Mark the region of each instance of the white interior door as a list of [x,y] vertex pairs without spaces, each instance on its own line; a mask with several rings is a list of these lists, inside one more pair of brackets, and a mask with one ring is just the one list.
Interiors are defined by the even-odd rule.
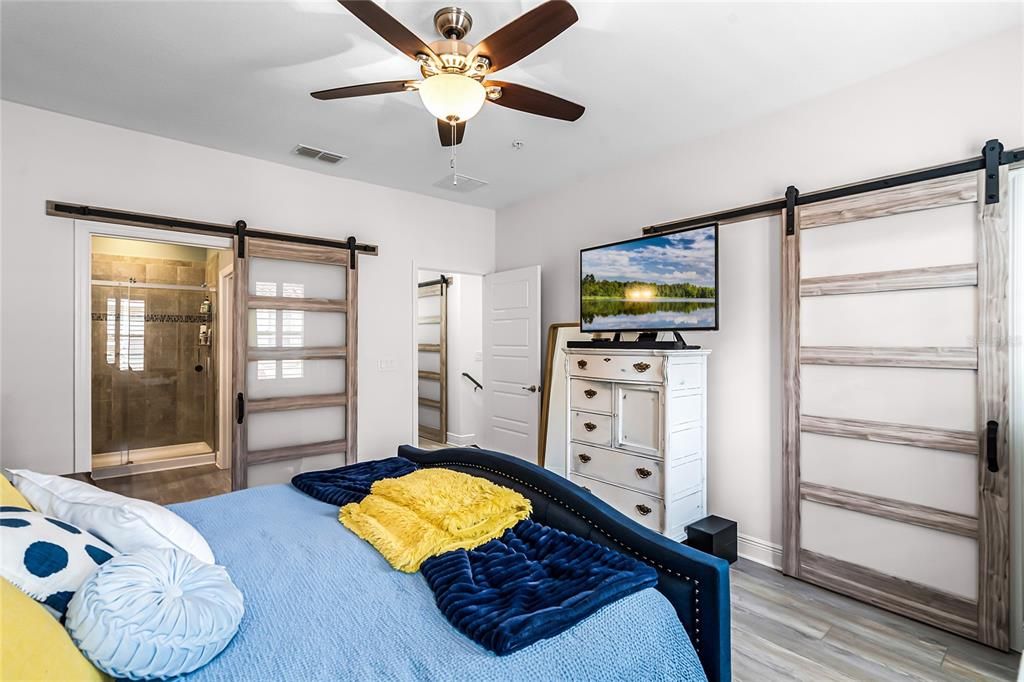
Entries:
[[483,345],[484,423],[481,444],[484,448],[515,455],[536,463],[539,421],[541,361],[540,265],[522,268],[484,276],[483,309]]

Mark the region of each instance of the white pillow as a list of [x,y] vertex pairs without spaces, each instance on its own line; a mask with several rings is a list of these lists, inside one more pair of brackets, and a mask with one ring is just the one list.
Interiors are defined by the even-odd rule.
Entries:
[[189,552],[202,561],[212,564],[216,561],[209,545],[198,531],[183,519],[160,505],[102,490],[90,484],[59,476],[42,474],[28,470],[11,470],[14,485],[38,511],[78,526],[100,537],[119,552],[126,553],[148,548],[176,548]]

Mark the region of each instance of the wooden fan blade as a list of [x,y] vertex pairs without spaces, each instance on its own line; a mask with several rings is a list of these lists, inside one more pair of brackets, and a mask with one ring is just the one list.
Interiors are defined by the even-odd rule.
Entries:
[[330,100],[371,95],[384,94],[408,91],[411,82],[406,80],[400,80],[341,87],[311,93],[312,97],[321,100]]
[[[442,148],[453,146],[451,124],[448,122],[436,118],[438,132]],[[462,121],[455,124],[455,138],[454,145],[461,144],[465,133],[466,122]]]
[[427,55],[434,63],[439,63],[439,59],[430,47],[401,23],[374,2],[367,0],[339,0],[337,1],[356,17],[388,42],[408,56],[415,60],[418,54]]
[[469,56],[470,61],[477,56],[485,56],[491,61],[491,71],[495,71],[509,66],[535,51],[557,36],[578,20],[578,15],[572,6],[565,0],[549,0],[521,16],[481,41],[471,52]]
[[544,92],[520,85],[498,81],[484,81],[484,87],[497,86],[501,88],[501,95],[499,99],[489,101],[502,106],[537,115],[569,121],[574,121],[579,119],[586,110],[583,106]]

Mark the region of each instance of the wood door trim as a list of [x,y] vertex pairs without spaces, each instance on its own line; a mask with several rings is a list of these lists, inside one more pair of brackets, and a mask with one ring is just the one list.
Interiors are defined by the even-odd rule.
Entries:
[[250,237],[246,239],[247,256],[333,265],[348,267],[350,255],[348,250],[316,245],[311,245]]
[[439,400],[435,400],[423,397],[418,397],[418,403],[423,406],[432,408],[441,409],[441,403]]
[[809,229],[894,215],[908,212],[940,208],[977,201],[978,192],[975,172],[971,172],[862,194],[801,206],[801,229]]
[[961,264],[827,276],[802,279],[800,283],[800,295],[805,297],[827,295],[838,295],[955,287],[976,286],[978,280],[976,263]]
[[830,486],[807,482],[802,482],[800,488],[800,499],[856,512],[972,538],[976,538],[978,531],[978,518],[928,506],[885,497],[872,495]]
[[418,290],[418,297],[423,298],[423,297],[436,296],[441,294],[441,287],[443,286],[440,282],[426,287],[420,287]]
[[345,350],[346,368],[346,384],[345,389],[346,399],[346,435],[345,460],[346,464],[355,464],[358,460],[358,407],[357,403],[358,389],[358,274],[357,268],[347,268],[346,273],[346,346]]
[[974,432],[869,420],[834,418],[809,415],[800,416],[801,432],[911,446],[974,455],[979,453],[978,435]]
[[[1009,647],[1010,558],[1009,525],[1009,469],[1010,463],[1008,434],[1009,408],[1008,362],[1009,347],[1009,308],[1008,304],[1009,252],[1008,169],[1002,165],[999,169],[999,202],[993,204],[979,203],[979,299],[978,312],[979,350],[978,357],[979,441],[984,444],[987,423],[991,420],[998,424],[995,459],[998,471],[989,471],[989,452],[980,444],[982,455],[978,460],[979,506],[979,531],[985,540],[979,544],[978,591],[978,640],[1004,651]],[[977,174],[978,188],[984,188],[985,174],[983,170]]]
[[340,393],[335,394],[313,395],[282,397],[254,400],[248,404],[248,413],[254,413],[276,411],[285,411],[325,407],[342,406],[347,404],[347,395]]
[[972,600],[915,582],[890,576],[869,568],[817,553],[803,548],[800,553],[801,578],[807,581],[887,610],[972,638],[978,633],[977,603]]
[[801,346],[800,351],[800,364],[854,366],[932,368],[973,370],[977,368],[977,347],[874,347],[852,346]]
[[239,238],[235,237],[233,277],[234,282],[233,339],[234,348],[233,359],[233,377],[232,382],[234,393],[231,397],[231,404],[234,408],[231,473],[232,491],[247,488],[248,458],[248,428],[244,418],[237,414],[238,406],[238,397],[247,395],[246,386],[247,381],[249,316],[246,304],[249,284],[248,269],[248,260],[239,256]]
[[347,439],[338,439],[329,441],[251,451],[249,453],[249,464],[252,465],[291,460],[305,457],[339,453],[344,453],[347,448]]
[[418,370],[418,378],[426,380],[441,381],[441,373],[433,371],[425,370]]
[[801,529],[800,502],[799,498],[801,425],[800,400],[800,235],[801,207],[795,209],[795,229],[793,234],[787,236],[785,228],[787,218],[785,209],[781,212],[782,236],[781,267],[782,279],[781,291],[782,377],[783,392],[782,411],[782,466],[783,542],[782,568],[786,575],[800,577],[800,563],[799,558]]
[[304,298],[269,296],[261,296],[249,295],[248,300],[249,308],[262,309],[289,310],[297,310],[319,312],[345,312],[347,308],[347,301],[338,299],[316,298]]
[[337,347],[302,347],[298,348],[286,347],[248,347],[249,360],[275,360],[298,359],[339,359],[347,357],[349,346],[339,346]]
[[440,352],[441,348],[440,344],[418,344],[418,352]]

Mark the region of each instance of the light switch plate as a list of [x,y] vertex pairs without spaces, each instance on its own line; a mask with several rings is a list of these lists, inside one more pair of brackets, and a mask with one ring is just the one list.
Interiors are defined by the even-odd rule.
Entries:
[[396,361],[393,359],[380,359],[377,363],[378,371],[395,371],[396,367]]

